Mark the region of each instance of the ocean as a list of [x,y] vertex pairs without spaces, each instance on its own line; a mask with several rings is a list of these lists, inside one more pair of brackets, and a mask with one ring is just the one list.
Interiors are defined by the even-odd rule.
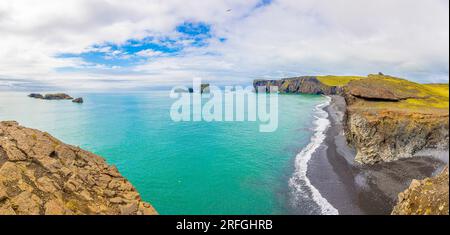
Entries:
[[337,212],[320,194],[306,177],[307,164],[311,155],[323,139],[324,131],[328,125],[325,112],[320,108],[329,101],[326,97],[315,95],[279,95],[279,123],[277,131],[267,133],[259,132],[259,123],[247,121],[239,122],[174,122],[170,117],[170,110],[174,100],[170,98],[168,91],[148,91],[150,92],[88,93],[71,93],[75,97],[83,96],[85,103],[77,104],[67,101],[51,101],[28,98],[27,93],[17,92],[0,92],[0,120],[15,120],[24,126],[44,131],[69,144],[78,146],[104,157],[108,163],[116,165],[121,173],[125,177],[137,188],[144,200],[150,202],[160,214],[310,214],[333,214]]

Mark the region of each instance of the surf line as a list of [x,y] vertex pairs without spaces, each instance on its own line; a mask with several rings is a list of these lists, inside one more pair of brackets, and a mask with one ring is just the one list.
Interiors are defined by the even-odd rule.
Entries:
[[316,116],[315,117],[314,124],[316,127],[308,145],[296,156],[295,163],[295,171],[288,184],[292,187],[294,197],[298,200],[299,196],[305,193],[301,186],[305,186],[311,192],[311,198],[320,208],[321,214],[328,215],[335,215],[339,214],[338,210],[331,205],[320,193],[317,188],[314,187],[307,176],[308,165],[311,158],[314,153],[324,141],[326,137],[325,131],[330,127],[330,122],[328,118],[328,113],[323,109],[330,104],[332,98],[325,96],[327,100],[323,103],[320,104],[315,107]]

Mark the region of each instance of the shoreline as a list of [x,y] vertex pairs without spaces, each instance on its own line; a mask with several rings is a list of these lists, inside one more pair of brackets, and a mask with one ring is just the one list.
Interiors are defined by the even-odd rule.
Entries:
[[354,162],[355,150],[348,146],[344,134],[343,120],[346,108],[345,100],[340,96],[329,96],[331,99],[330,103],[322,109],[328,114],[329,125],[325,132],[325,138],[320,145],[312,154],[309,160],[306,177],[310,180],[311,184],[318,190],[323,198],[327,201],[343,215],[354,214],[390,214],[397,200],[397,195],[408,187],[413,179],[423,179],[431,176],[447,164],[433,157],[416,157],[388,163],[380,163],[372,166],[359,164]]
[[296,155],[294,163],[295,169],[293,174],[289,181],[289,186],[291,190],[291,203],[297,207],[302,208],[301,203],[305,202],[305,199],[309,198],[311,202],[317,205],[318,209],[314,208],[313,210],[311,207],[309,213],[314,213],[332,215],[338,215],[339,211],[328,202],[314,186],[311,182],[307,175],[310,161],[313,155],[322,144],[327,136],[325,134],[330,125],[327,112],[324,111],[324,107],[329,106],[331,101],[330,97],[326,97],[328,101],[316,105],[314,109],[315,118],[313,124],[315,127],[313,135],[310,138],[310,142]]

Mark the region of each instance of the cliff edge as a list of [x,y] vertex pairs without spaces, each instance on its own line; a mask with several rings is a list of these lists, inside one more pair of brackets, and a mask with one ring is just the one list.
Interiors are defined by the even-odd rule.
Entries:
[[414,157],[417,153],[429,150],[448,151],[449,147],[449,111],[448,84],[440,86],[415,83],[407,80],[383,75],[369,75],[366,79],[349,82],[345,87],[344,95],[347,105],[347,117],[344,124],[347,142],[356,149],[357,153],[355,159],[358,163],[369,164],[394,161],[400,159]]
[[[430,155],[440,153],[448,155],[449,143],[449,84],[420,84],[403,79],[381,74],[364,77],[344,76],[302,77],[277,80],[255,80],[253,84],[256,90],[262,86],[268,92],[270,86],[278,86],[280,93],[299,93],[333,95],[339,95],[345,98],[346,108],[343,120],[344,132],[347,143],[355,149],[356,155],[354,159],[358,163],[369,165],[385,162],[390,162],[405,158]],[[449,191],[448,168],[438,176],[420,181],[414,179],[409,189],[398,195],[398,203],[391,214],[430,214],[437,215],[449,213],[448,201]],[[448,163],[448,157],[444,161]]]
[[449,84],[419,84],[404,79],[378,74],[365,77],[351,76],[307,76],[277,80],[256,80],[252,83],[256,91],[262,87],[267,92],[270,86],[277,86],[280,93],[296,93],[334,95],[340,95],[344,97],[347,104],[346,114],[344,120],[344,128],[347,141],[356,151],[355,161],[364,164],[374,164],[380,162],[389,162],[404,158],[409,158],[420,152],[429,150],[448,151],[449,147]]
[[17,122],[0,122],[0,214],[21,215],[79,215],[83,214],[126,215],[153,215],[158,213],[150,204],[143,202],[139,194],[129,181],[120,175],[116,167],[108,165],[103,158],[76,147],[65,144],[46,133],[40,131],[19,126]]
[[321,82],[318,77],[310,76],[305,76],[301,77],[288,78],[279,80],[255,80],[253,83],[256,92],[260,91],[261,87],[265,92],[269,92],[270,86],[277,86],[280,93],[297,93],[316,94],[333,95],[342,93],[341,87],[333,85],[328,85]]

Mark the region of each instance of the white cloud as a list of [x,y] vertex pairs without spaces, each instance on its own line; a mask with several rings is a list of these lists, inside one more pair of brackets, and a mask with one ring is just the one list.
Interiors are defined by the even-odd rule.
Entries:
[[[155,1],[149,0],[39,0],[1,0],[0,8],[0,79],[25,79],[63,86],[82,86],[86,88],[104,86],[123,87],[124,81],[129,81],[127,86],[154,85],[190,81],[193,76],[202,76],[210,80],[247,81],[259,77],[278,77],[311,74],[366,74],[380,71],[424,82],[448,82],[449,62],[449,4],[447,0],[382,0],[378,1],[360,0],[276,0],[270,5],[256,9],[257,0],[218,0],[214,1],[192,0],[188,1],[176,0]],[[131,38],[139,39],[148,36],[172,36],[177,34],[174,28],[185,21],[199,21],[211,24],[214,36],[206,48],[189,47],[176,57],[155,57],[135,67],[125,68],[119,66],[106,68],[102,65],[88,64],[79,58],[56,58],[59,53],[79,53],[93,50],[93,46],[106,41],[120,44]],[[159,53],[150,50],[139,52],[144,56],[153,57]],[[87,68],[66,72],[59,71],[60,67]],[[109,47],[95,48],[114,56],[114,51]],[[227,38],[223,44],[216,37]],[[118,52],[115,56],[127,56]]]
[[138,56],[147,57],[151,57],[158,56],[162,54],[161,52],[152,50],[153,49],[145,49],[147,50],[138,51],[140,52],[136,53]]

